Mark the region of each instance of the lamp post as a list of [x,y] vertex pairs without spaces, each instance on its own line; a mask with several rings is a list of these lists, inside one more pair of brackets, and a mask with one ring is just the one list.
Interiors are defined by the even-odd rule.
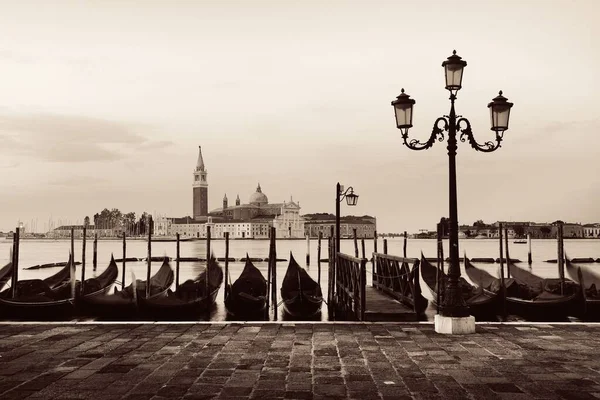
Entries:
[[354,193],[354,189],[352,187],[348,187],[344,192],[343,186],[338,182],[336,186],[336,242],[335,246],[336,254],[340,252],[340,204],[343,199],[346,198],[347,204],[350,206],[356,206],[359,196]]
[[[450,92],[451,107],[449,115],[444,115],[435,121],[431,135],[428,141],[423,143],[416,139],[408,140],[408,129],[412,127],[413,107],[416,101],[402,91],[400,95],[392,102],[395,112],[397,128],[401,131],[404,143],[410,150],[424,150],[430,148],[436,140],[443,141],[445,131],[448,135],[449,175],[449,209],[450,221],[449,228],[450,266],[448,272],[448,280],[440,312],[443,317],[456,318],[467,317],[469,313],[459,287],[460,268],[459,261],[457,204],[456,173],[456,164],[455,159],[457,147],[457,133],[460,132],[460,142],[467,141],[476,151],[487,152],[492,152],[498,149],[503,138],[503,134],[508,128],[510,110],[513,105],[502,95],[502,91],[488,104],[491,120],[491,130],[495,132],[495,142],[489,141],[479,145],[473,136],[470,123],[466,118],[456,114],[454,105],[457,93],[462,87],[463,70],[467,63],[458,56],[455,50],[451,56],[441,64],[445,70],[446,89]],[[436,323],[436,331],[440,331]]]

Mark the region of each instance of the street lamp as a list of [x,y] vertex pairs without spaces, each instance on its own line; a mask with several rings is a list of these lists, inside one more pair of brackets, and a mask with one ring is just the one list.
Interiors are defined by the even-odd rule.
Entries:
[[[445,70],[446,89],[450,92],[451,109],[450,114],[439,118],[435,121],[431,135],[428,141],[423,143],[416,139],[408,140],[408,129],[412,127],[413,108],[415,101],[402,90],[400,95],[391,103],[395,111],[397,129],[401,130],[403,142],[410,150],[424,150],[430,148],[436,140],[443,141],[445,131],[448,135],[449,175],[449,200],[450,222],[449,226],[450,262],[448,273],[448,280],[441,310],[441,317],[452,318],[463,318],[469,315],[468,309],[459,287],[460,268],[459,261],[457,204],[456,173],[456,164],[455,159],[457,147],[457,133],[461,131],[460,136],[461,143],[467,141],[476,151],[487,152],[492,152],[498,149],[503,138],[503,134],[508,128],[510,110],[513,105],[501,93],[488,104],[491,118],[491,130],[495,132],[495,142],[489,141],[482,144],[477,143],[472,132],[470,122],[465,118],[456,115],[454,105],[457,93],[462,87],[463,70],[467,63],[458,56],[455,50],[451,56],[441,64]],[[439,320],[439,330],[436,316],[436,331],[446,333],[457,333],[457,327],[465,321],[449,321]],[[474,333],[474,319],[473,320],[472,330]]]
[[358,199],[358,195],[354,193],[354,189],[352,187],[348,187],[344,192],[343,186],[338,182],[336,186],[336,244],[335,246],[336,254],[340,252],[340,205],[341,201],[345,198],[349,206],[356,206]]

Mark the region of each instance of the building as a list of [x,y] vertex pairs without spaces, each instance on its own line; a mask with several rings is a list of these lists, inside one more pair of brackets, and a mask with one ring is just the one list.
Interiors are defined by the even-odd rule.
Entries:
[[211,226],[211,238],[224,238],[225,233],[229,233],[230,238],[269,238],[270,227],[275,227],[277,238],[304,238],[304,220],[300,216],[300,204],[291,198],[288,202],[270,203],[259,183],[255,192],[250,195],[248,203],[242,204],[238,194],[234,205],[230,205],[226,194],[223,199],[222,207],[208,212],[208,186],[207,171],[200,146],[196,166],[193,172],[193,208],[192,216],[177,218],[159,216],[155,219],[154,231],[155,235],[164,236],[173,236],[178,233],[183,237],[192,237],[199,238],[206,237],[207,227]]
[[583,237],[586,238],[600,238],[600,223],[590,223],[592,224],[587,224],[583,225],[582,230],[583,228]]
[[[577,223],[563,223],[563,238],[584,238],[583,228],[581,224]],[[550,237],[557,237],[558,227],[558,221],[551,223],[551,230]]]
[[[71,237],[71,229],[73,229],[73,233],[75,238],[82,238],[84,225],[62,225],[48,232],[45,236],[46,238],[55,239],[63,239]],[[87,225],[86,236],[88,238],[93,238],[96,234],[100,237],[117,237],[122,235],[122,229],[95,229],[95,225]]]
[[[340,217],[340,238],[353,238],[355,228],[357,233],[357,238],[373,238],[377,229],[376,226],[376,218],[366,215],[361,217],[355,216],[348,216]],[[335,229],[336,220],[335,215],[326,213],[317,213],[315,214],[308,214],[301,216],[305,219],[304,226],[304,231],[306,235],[312,238],[317,238],[320,232],[324,238],[330,237],[332,227]]]

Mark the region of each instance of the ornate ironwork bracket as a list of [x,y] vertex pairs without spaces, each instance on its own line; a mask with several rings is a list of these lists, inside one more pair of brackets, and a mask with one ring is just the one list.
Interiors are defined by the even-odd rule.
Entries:
[[[460,137],[461,142],[464,142],[468,140],[469,144],[477,151],[486,152],[492,152],[496,150],[501,146],[501,142],[503,137],[503,133],[496,132],[496,143],[489,141],[482,144],[477,143],[473,135],[470,122],[465,118],[460,118],[457,122],[457,130],[461,132]],[[464,128],[460,127],[463,122],[466,126]]]
[[[424,150],[432,147],[436,139],[441,142],[444,140],[444,131],[448,131],[448,120],[444,117],[440,117],[435,121],[431,136],[427,142],[423,143],[416,139],[408,140],[408,128],[402,132],[402,136],[405,145],[409,148],[413,150]],[[440,122],[443,122],[443,128],[438,127]]]

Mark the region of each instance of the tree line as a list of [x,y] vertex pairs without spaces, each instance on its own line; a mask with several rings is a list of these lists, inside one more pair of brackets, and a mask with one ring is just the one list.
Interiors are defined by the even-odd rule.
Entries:
[[[137,220],[135,212],[122,213],[119,209],[115,208],[110,210],[106,208],[99,213],[94,214],[93,221],[95,229],[108,229],[119,230],[126,233],[128,235],[143,235],[148,233],[147,229],[150,228],[151,233],[154,233],[154,222],[151,214],[144,211]],[[84,225],[89,226],[90,224],[90,219],[88,215],[84,219]]]

